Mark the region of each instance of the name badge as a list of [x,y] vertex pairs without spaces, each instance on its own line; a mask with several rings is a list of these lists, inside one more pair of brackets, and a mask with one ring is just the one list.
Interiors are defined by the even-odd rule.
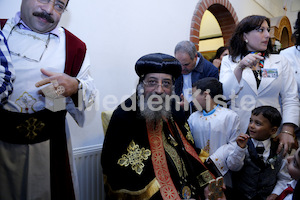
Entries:
[[262,73],[262,77],[265,78],[276,78],[278,77],[278,73],[277,69],[261,69]]

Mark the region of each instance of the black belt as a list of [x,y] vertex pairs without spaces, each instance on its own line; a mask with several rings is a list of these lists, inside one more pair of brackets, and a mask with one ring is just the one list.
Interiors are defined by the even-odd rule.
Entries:
[[30,144],[39,143],[50,139],[56,135],[56,134],[60,134],[65,131],[65,121],[66,111],[53,112],[49,110],[44,110],[31,114],[12,112],[0,109],[0,124],[1,122],[0,140],[5,142],[17,144]]

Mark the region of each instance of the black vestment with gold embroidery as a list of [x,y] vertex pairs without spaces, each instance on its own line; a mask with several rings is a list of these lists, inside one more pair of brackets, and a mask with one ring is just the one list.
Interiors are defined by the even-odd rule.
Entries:
[[[141,117],[138,110],[124,111],[120,105],[114,112],[107,130],[103,146],[101,161],[104,177],[106,195],[106,199],[163,199],[160,191],[161,185],[157,179],[156,175],[164,176],[164,169],[157,173],[155,173],[152,160],[154,156],[159,160],[159,155],[153,155],[147,132],[147,125],[145,119]],[[164,152],[166,157],[168,170],[177,192],[181,199],[195,198],[196,199],[203,198],[203,189],[210,180],[214,178],[204,165],[189,153],[186,150],[180,137],[179,131],[184,135],[186,141],[193,145],[193,140],[190,132],[183,111],[172,111],[172,118],[168,122],[162,122],[162,136]],[[132,107],[132,101],[130,98],[126,100],[124,105],[128,108]],[[168,199],[172,199],[171,195]]]

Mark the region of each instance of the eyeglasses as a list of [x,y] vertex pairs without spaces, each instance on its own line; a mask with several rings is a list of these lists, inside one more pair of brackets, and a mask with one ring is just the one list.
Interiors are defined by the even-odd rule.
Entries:
[[[28,56],[22,55],[19,53],[14,52],[10,50],[10,52],[12,55],[20,57],[28,61],[33,62],[40,62],[44,54],[48,47],[48,45],[50,41],[50,34],[48,34],[48,37],[45,43],[45,47],[39,59],[39,60],[27,57]],[[17,23],[11,30],[7,38],[7,44],[9,40],[9,39],[12,34],[12,33],[17,26],[21,24],[19,23]]]
[[64,12],[66,7],[64,3],[58,0],[37,0],[38,2],[44,4],[48,4],[49,2],[53,2],[54,4],[54,8],[58,13],[62,13]]
[[156,80],[150,80],[148,81],[143,81],[143,82],[147,87],[152,88],[158,88],[156,87],[161,86],[163,88],[167,89],[171,89],[172,85],[172,81],[166,80],[162,80],[162,84],[158,84],[160,83]]

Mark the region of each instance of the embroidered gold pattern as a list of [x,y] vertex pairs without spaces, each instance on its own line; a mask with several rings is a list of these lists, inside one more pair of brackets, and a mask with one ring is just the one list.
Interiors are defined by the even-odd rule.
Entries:
[[[168,138],[172,146],[173,145],[174,147],[178,146],[178,144],[175,140],[170,134],[168,137]],[[165,137],[165,136],[164,135],[164,137]]]
[[131,141],[131,142],[127,148],[128,153],[127,154],[123,154],[121,158],[118,160],[118,164],[121,166],[125,166],[126,167],[130,165],[131,165],[131,169],[135,171],[136,173],[140,175],[142,172],[145,165],[144,165],[143,161],[149,159],[147,158],[151,155],[151,151],[149,149],[141,148],[140,150],[139,145],[138,145],[133,141]]
[[207,140],[206,145],[203,149],[205,151],[209,154],[210,152],[210,140]]
[[162,135],[163,143],[165,150],[169,155],[173,162],[176,167],[177,170],[180,177],[183,178],[187,176],[188,174],[182,159],[181,160],[178,154],[174,148],[168,143],[164,133],[162,130]]
[[15,103],[21,108],[21,112],[24,113],[29,113],[29,109],[30,109],[35,112],[34,108],[33,110],[33,106],[37,101],[37,100],[31,96],[31,95],[27,93],[29,92],[24,92],[16,101]]
[[212,179],[214,180],[209,181],[209,187],[208,185],[209,193],[209,199],[217,199],[222,198],[223,194],[223,190],[222,188],[224,183],[223,178],[224,177],[219,177],[216,179]]
[[27,133],[25,137],[31,140],[33,140],[44,127],[46,125],[43,122],[39,121],[35,118],[32,117],[25,121],[25,123],[19,125],[17,128],[20,132],[27,132]]
[[206,186],[204,185],[208,184],[209,181],[214,179],[208,170],[207,170],[203,172],[197,176],[198,181],[200,186],[201,187]]
[[191,140],[192,144],[194,144],[194,140],[190,130],[190,127],[189,126],[186,122],[184,126],[185,127],[187,131],[186,137],[190,142]]

